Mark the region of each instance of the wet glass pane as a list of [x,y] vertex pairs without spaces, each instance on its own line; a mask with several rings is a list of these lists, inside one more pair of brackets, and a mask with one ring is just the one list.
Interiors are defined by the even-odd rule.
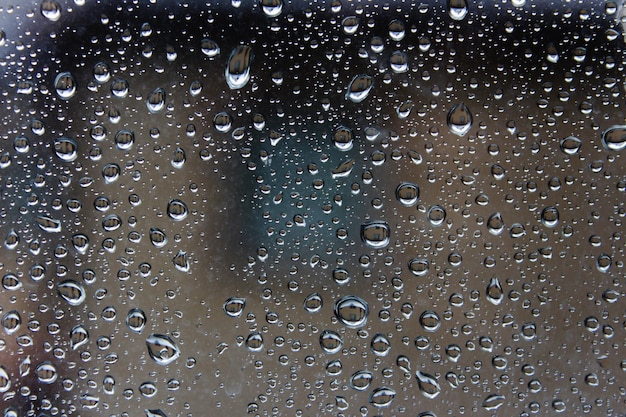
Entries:
[[234,0],[229,2],[80,0],[1,1],[0,6],[0,277],[0,408],[6,416],[119,416],[344,415],[348,416],[547,415],[618,415],[626,411],[626,372],[623,221],[626,214],[626,136],[623,4],[611,1],[458,0],[389,2]]

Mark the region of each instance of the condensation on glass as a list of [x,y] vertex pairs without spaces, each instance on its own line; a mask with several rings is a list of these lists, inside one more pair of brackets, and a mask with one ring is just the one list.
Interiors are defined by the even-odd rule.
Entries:
[[440,0],[381,2],[256,0],[227,2],[75,0],[1,1],[0,6],[0,278],[0,408],[5,416],[56,416],[405,415],[409,416],[512,415],[619,415],[626,410],[625,284],[623,223],[626,212],[626,147],[624,17],[620,1]]

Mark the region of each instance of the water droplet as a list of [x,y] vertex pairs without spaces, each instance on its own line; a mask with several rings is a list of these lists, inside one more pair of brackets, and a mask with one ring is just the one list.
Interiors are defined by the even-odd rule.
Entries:
[[385,248],[390,242],[390,229],[388,224],[383,221],[371,221],[361,225],[361,240],[368,246],[374,248]]
[[335,131],[333,138],[333,142],[336,148],[342,151],[349,151],[353,146],[353,134],[352,130],[343,126],[339,126]]
[[20,241],[20,237],[15,230],[16,229],[10,229],[4,242],[5,247],[9,250],[13,250],[16,248]]
[[408,374],[411,370],[411,364],[410,360],[407,356],[403,355],[401,355],[397,357],[396,362],[397,366],[402,370]]
[[557,208],[553,206],[550,206],[543,209],[541,213],[541,221],[543,225],[547,227],[552,228],[556,227],[559,222],[559,212]]
[[57,1],[53,0],[43,0],[40,7],[41,13],[45,18],[52,22],[56,22],[60,19],[62,11],[61,7]]
[[70,72],[63,72],[58,74],[54,82],[55,89],[57,94],[61,99],[68,100],[74,96],[76,92],[77,87],[76,82],[73,76]]
[[341,323],[350,328],[357,328],[365,325],[369,314],[369,306],[364,300],[356,296],[344,296],[335,303],[334,310],[335,315]]
[[385,387],[381,387],[373,390],[369,397],[369,403],[378,408],[382,408],[389,407],[395,398],[396,394],[396,391],[390,388]]
[[5,367],[1,365],[0,366],[0,393],[3,393],[8,391],[11,387],[11,381],[8,373]]
[[180,355],[180,351],[178,347],[169,336],[161,334],[152,334],[146,339],[146,343],[149,355],[157,364],[165,366],[176,360]]
[[161,111],[165,107],[166,97],[166,91],[162,88],[157,88],[151,92],[148,96],[146,103],[148,109],[151,113],[155,113]]
[[348,87],[346,95],[346,99],[354,103],[359,103],[366,99],[373,87],[374,83],[373,78],[367,75],[356,75],[351,81]]
[[232,125],[232,121],[230,115],[225,112],[219,112],[214,116],[213,120],[213,124],[216,130],[223,133],[227,133],[231,129]]
[[504,296],[503,289],[499,280],[497,277],[491,278],[486,290],[486,297],[488,301],[495,305],[499,305],[502,301]]
[[146,415],[146,417],[168,417],[167,414],[160,409],[145,409],[144,411]]
[[440,328],[441,324],[441,320],[438,314],[431,310],[425,310],[420,316],[419,321],[421,325],[426,331],[431,332],[435,332]]
[[408,264],[408,268],[411,273],[416,276],[422,276],[426,275],[429,271],[430,265],[429,261],[427,259],[419,258],[415,258],[410,260]]
[[359,25],[359,19],[355,16],[346,16],[342,21],[342,25],[344,33],[350,35],[356,33],[358,29]]
[[335,168],[331,170],[331,174],[334,179],[345,177],[349,176],[351,173],[355,163],[354,158],[349,160],[341,163]]
[[429,222],[434,226],[439,226],[443,224],[446,218],[446,210],[442,206],[438,205],[433,205],[435,206],[430,207],[427,213],[427,217]]
[[569,136],[560,142],[560,147],[561,151],[569,155],[573,155],[578,153],[582,145],[582,141],[578,138],[573,136]]
[[74,248],[78,253],[83,255],[86,254],[89,246],[89,238],[84,234],[76,234],[72,236],[72,244]]
[[320,311],[323,306],[323,299],[319,293],[312,293],[306,297],[303,304],[305,310],[309,313],[316,313]]
[[276,17],[280,15],[282,11],[283,5],[283,0],[260,0],[260,4],[264,14],[269,17]]
[[391,344],[388,338],[384,335],[378,332],[372,339],[370,343],[370,348],[373,353],[378,356],[386,356],[390,352],[391,348]]
[[244,310],[246,303],[246,299],[239,297],[231,297],[225,301],[223,305],[223,309],[226,314],[231,317],[240,317]]
[[122,224],[122,220],[119,216],[115,214],[110,214],[112,215],[107,215],[102,221],[102,225],[104,230],[108,232],[114,231],[118,229]]
[[397,114],[400,119],[406,119],[410,115],[413,108],[414,108],[414,103],[410,100],[408,100],[404,102],[396,109]]
[[526,231],[524,225],[520,223],[513,223],[515,224],[511,225],[510,232],[510,236],[513,238],[518,238],[522,237],[526,235]]
[[390,67],[393,72],[397,74],[405,73],[410,69],[408,64],[409,58],[404,52],[400,51],[396,51],[391,54],[390,59]]
[[340,335],[334,331],[330,330],[324,330],[321,334],[319,339],[320,345],[325,353],[332,354],[339,352],[342,348],[343,344],[343,341]]
[[206,38],[204,38],[201,42],[201,49],[204,54],[210,58],[217,56],[220,52],[220,48],[216,42],[210,39]]
[[391,40],[398,42],[405,38],[405,25],[403,21],[397,20],[392,20],[389,24],[388,29]]
[[17,331],[20,327],[22,322],[21,317],[18,311],[14,310],[8,312],[3,316],[1,321],[4,332],[10,335]]
[[15,274],[11,273],[6,273],[2,278],[2,287],[7,290],[10,291],[14,291],[19,289],[23,286],[21,281]]
[[170,218],[176,221],[180,221],[184,220],[187,216],[189,211],[186,204],[182,201],[178,199],[172,199],[168,204],[167,209],[167,213]]
[[363,370],[359,370],[352,375],[350,379],[350,386],[354,389],[358,391],[363,391],[367,390],[370,386],[373,378],[373,374],[371,372]]
[[598,256],[596,264],[598,271],[604,273],[608,272],[611,267],[612,263],[612,259],[610,255],[603,253]]
[[489,217],[487,223],[487,227],[490,233],[493,235],[499,236],[505,230],[505,225],[500,212],[496,212]]
[[122,150],[127,150],[131,149],[134,144],[135,138],[134,132],[126,129],[121,129],[116,133],[115,138],[115,142],[117,149]]
[[254,332],[249,334],[245,342],[247,347],[250,351],[257,352],[262,350],[264,345],[262,334],[258,332]]
[[626,148],[626,125],[615,125],[603,131],[602,136],[602,144],[605,149],[612,151],[621,151]]
[[51,384],[57,380],[58,374],[55,366],[50,362],[46,361],[39,364],[35,369],[35,374],[39,382],[45,384]]
[[102,175],[104,180],[106,184],[110,184],[118,180],[121,172],[120,166],[115,163],[108,163],[103,167],[102,171]]
[[166,245],[168,241],[166,234],[160,229],[156,228],[151,228],[149,231],[149,235],[151,243],[155,246],[155,247],[160,248]]
[[39,227],[44,231],[51,233],[57,233],[61,231],[61,221],[44,216],[37,216],[35,220]]
[[147,397],[145,398],[150,398],[156,395],[157,393],[157,389],[156,385],[150,382],[145,382],[140,385],[139,390],[142,396]]
[[418,382],[418,386],[420,391],[426,398],[433,399],[437,397],[441,392],[441,388],[436,379],[436,378],[429,374],[420,371],[416,371],[416,377]]
[[110,89],[112,94],[116,97],[123,98],[127,96],[129,92],[129,85],[128,81],[122,78],[115,78],[111,83]]
[[73,139],[62,137],[55,140],[54,145],[55,153],[62,161],[67,162],[71,162],[77,159],[78,154],[77,151],[77,144]]
[[239,89],[244,87],[248,82],[250,78],[250,68],[253,58],[252,47],[245,45],[240,45],[233,50],[229,58],[225,73],[226,81],[228,85],[231,89]]
[[336,283],[340,285],[344,285],[350,281],[350,275],[348,271],[344,268],[337,268],[333,270],[332,275],[333,279]]
[[99,62],[94,65],[93,70],[94,78],[98,84],[103,84],[107,82],[111,79],[111,71],[109,65],[103,62]]
[[470,110],[465,104],[461,103],[454,106],[449,112],[447,116],[447,124],[450,131],[451,132],[459,136],[463,136],[469,132],[472,127],[473,119],[472,114]]
[[77,350],[81,346],[85,345],[89,339],[89,333],[87,329],[82,325],[77,325],[72,328],[70,332],[70,346],[72,350]]
[[503,395],[497,394],[492,394],[483,400],[482,404],[483,408],[484,408],[489,411],[492,411],[497,409],[503,405],[505,401],[505,397]]
[[77,306],[83,303],[86,298],[86,293],[83,286],[79,283],[75,281],[71,280],[66,280],[57,284],[56,287],[57,293],[69,304],[73,306]]
[[130,330],[136,333],[141,333],[145,327],[147,322],[147,318],[145,312],[138,308],[132,308],[128,313],[126,319],[126,324]]
[[398,201],[403,205],[408,207],[416,204],[418,200],[419,196],[419,187],[415,184],[407,182],[402,182],[396,189],[395,194]]
[[188,272],[190,268],[190,264],[189,262],[187,253],[185,251],[179,250],[177,254],[173,257],[172,261],[177,270],[184,272]]
[[460,21],[464,19],[468,13],[468,7],[467,0],[448,0],[448,13],[450,17],[454,20]]

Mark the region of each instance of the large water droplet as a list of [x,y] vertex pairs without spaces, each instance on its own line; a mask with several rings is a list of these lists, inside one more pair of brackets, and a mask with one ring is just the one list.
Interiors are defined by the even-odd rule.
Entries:
[[120,129],[116,134],[114,139],[117,149],[122,150],[127,150],[131,149],[134,144],[135,138],[134,132],[127,129]]
[[55,154],[64,162],[71,162],[77,159],[78,154],[77,151],[77,143],[73,139],[62,137],[55,140],[54,145]]
[[391,349],[391,344],[388,338],[384,335],[378,332],[372,339],[370,343],[370,348],[373,353],[378,356],[387,356]]
[[350,386],[354,389],[358,391],[364,391],[368,389],[371,384],[373,378],[373,374],[371,372],[363,370],[359,370],[352,375],[350,379]]
[[160,334],[152,334],[146,339],[146,343],[149,355],[157,364],[165,366],[176,360],[180,355],[180,351],[178,347],[169,336]]
[[126,319],[126,324],[130,330],[136,333],[141,333],[145,327],[147,322],[147,318],[145,312],[138,308],[132,308],[128,313]]
[[188,209],[186,204],[182,201],[178,199],[172,199],[168,204],[167,209],[167,213],[170,218],[176,221],[182,221],[187,217],[188,213]]
[[468,7],[467,0],[448,0],[448,13],[450,17],[454,20],[460,21],[464,19],[468,13]]
[[459,136],[463,136],[469,132],[472,126],[473,121],[473,117],[471,112],[465,104],[461,103],[454,106],[449,112],[447,116],[447,124],[450,131],[451,132]]
[[61,99],[67,100],[71,98],[75,95],[77,87],[76,82],[73,76],[70,72],[62,72],[55,77],[54,86],[57,94]]
[[486,297],[488,301],[495,305],[499,305],[502,301],[504,296],[502,286],[497,277],[492,277],[487,287],[486,292]]
[[166,91],[162,88],[157,88],[151,92],[146,100],[146,104],[148,109],[151,113],[155,113],[161,111],[165,107],[166,97]]
[[8,373],[5,367],[1,365],[0,366],[0,393],[3,393],[8,391],[11,387],[11,381]]
[[626,148],[626,125],[615,125],[603,131],[602,136],[602,144],[605,149],[613,151],[621,151]]
[[316,313],[320,311],[323,306],[323,299],[319,293],[312,293],[305,298],[303,304],[306,311],[310,313]]
[[559,212],[557,208],[553,206],[550,206],[543,209],[541,213],[541,221],[543,225],[547,227],[552,228],[556,227],[559,221]]
[[39,382],[45,384],[51,384],[57,380],[58,374],[55,366],[50,362],[46,361],[39,364],[35,369],[35,374]]
[[252,48],[246,45],[240,45],[233,50],[229,58],[225,73],[226,81],[228,85],[231,89],[239,89],[245,86],[248,82],[250,78],[250,68],[253,57]]
[[441,392],[441,388],[436,379],[436,378],[429,374],[420,371],[416,371],[416,377],[418,382],[418,386],[421,393],[426,397],[432,399],[438,396]]
[[429,222],[434,226],[439,226],[443,224],[446,218],[446,210],[442,206],[438,205],[433,205],[435,206],[430,207],[427,213],[427,217]]
[[110,89],[112,94],[116,97],[121,98],[128,96],[129,92],[129,85],[128,81],[122,78],[115,78],[111,83]]
[[366,99],[373,87],[374,83],[373,78],[367,75],[356,75],[351,81],[348,87],[346,95],[346,99],[354,103],[359,103]]
[[483,400],[482,405],[486,410],[492,411],[497,409],[503,405],[505,401],[505,397],[503,395],[497,394],[492,394]]
[[387,246],[390,241],[390,229],[388,224],[383,221],[371,221],[361,225],[361,240],[368,246],[375,248],[382,248]]
[[582,145],[582,141],[578,138],[573,136],[570,136],[563,139],[560,143],[560,147],[561,151],[569,155],[573,155],[578,153]]
[[497,236],[501,234],[505,230],[505,225],[502,217],[500,212],[496,212],[489,217],[487,223],[487,227],[490,233]]
[[44,17],[50,21],[55,22],[59,20],[61,16],[62,9],[58,2],[54,0],[43,0],[40,7],[41,13]]
[[319,339],[320,345],[325,353],[332,354],[339,352],[342,348],[343,344],[343,340],[340,335],[336,332],[331,330],[324,330],[321,334]]
[[104,62],[99,62],[94,65],[93,71],[94,78],[98,84],[103,84],[109,81],[111,77],[111,71],[109,65]]
[[415,184],[407,182],[402,182],[404,183],[399,184],[396,190],[395,194],[398,201],[403,205],[408,207],[416,204],[418,200],[419,196],[419,187]]
[[151,228],[149,231],[149,235],[151,243],[155,246],[155,247],[160,248],[166,245],[168,241],[166,234],[160,229],[158,228]]
[[356,296],[344,296],[335,303],[334,311],[335,315],[341,323],[351,328],[358,328],[366,324],[369,313],[369,306],[364,300]]
[[232,125],[232,120],[229,114],[225,112],[219,112],[214,116],[213,120],[213,124],[216,130],[220,132],[225,133],[231,129]]
[[369,403],[378,408],[382,408],[389,407],[395,398],[396,394],[396,391],[390,388],[385,387],[381,387],[373,390],[369,397]]
[[220,48],[216,42],[210,39],[206,38],[204,38],[201,42],[201,49],[203,53],[207,56],[211,58],[217,56],[220,52]]
[[333,135],[333,142],[336,148],[342,151],[349,151],[353,146],[353,134],[352,130],[343,126],[339,126],[335,131]]
[[59,220],[53,219],[49,217],[43,216],[37,216],[35,220],[39,227],[44,231],[51,233],[57,233],[61,231],[61,223]]
[[86,297],[86,293],[83,286],[79,283],[75,281],[71,280],[66,280],[57,284],[56,289],[58,294],[69,304],[73,306],[77,306],[83,303]]
[[255,352],[261,351],[263,349],[264,343],[262,334],[258,332],[254,332],[250,334],[249,334],[246,340],[246,345],[249,350]]
[[282,11],[283,5],[283,0],[260,0],[260,4],[264,14],[269,17],[276,17],[280,15]]
[[1,321],[2,327],[5,333],[10,335],[17,331],[20,327],[22,322],[20,314],[17,310],[13,310],[8,312],[3,316]]
[[431,332],[435,332],[440,328],[441,324],[441,320],[438,314],[431,310],[425,310],[420,316],[419,321],[422,326],[426,331]]
[[188,272],[190,268],[190,264],[188,258],[188,256],[186,252],[182,250],[179,250],[177,254],[173,257],[172,261],[176,269],[183,272]]
[[231,317],[240,317],[244,310],[246,303],[246,299],[241,297],[231,297],[225,301],[223,305],[223,309],[226,314]]
[[415,258],[410,260],[408,264],[408,268],[411,273],[416,276],[422,276],[426,275],[429,271],[430,265],[429,261],[427,259],[419,258]]

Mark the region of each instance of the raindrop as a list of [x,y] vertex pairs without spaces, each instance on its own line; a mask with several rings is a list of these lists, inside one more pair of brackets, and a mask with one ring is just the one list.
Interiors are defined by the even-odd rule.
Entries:
[[429,222],[434,226],[438,226],[442,225],[445,220],[446,216],[446,210],[442,206],[438,205],[433,205],[435,206],[430,207],[427,213],[427,217]]
[[103,167],[102,172],[103,178],[106,184],[110,184],[118,180],[121,172],[120,166],[115,163],[108,163]]
[[190,265],[187,254],[185,251],[179,250],[177,254],[173,257],[172,261],[176,269],[183,272],[188,272],[190,268]]
[[454,20],[460,21],[464,19],[468,13],[468,7],[467,0],[448,0],[448,13],[450,17]]
[[201,92],[203,88],[203,84],[200,81],[196,80],[190,84],[189,90],[190,94],[194,97],[197,97]]
[[312,293],[305,298],[304,303],[304,309],[309,313],[316,313],[320,311],[323,305],[323,299],[319,293]]
[[39,364],[35,369],[35,374],[39,382],[46,384],[51,384],[57,380],[58,374],[56,368],[52,363],[46,361]]
[[211,58],[217,56],[220,52],[220,48],[216,42],[210,39],[206,38],[204,38],[201,42],[201,51],[207,56]]
[[186,161],[186,154],[183,148],[177,147],[174,151],[171,161],[172,166],[177,169],[182,169]]
[[333,270],[332,275],[334,281],[340,285],[345,285],[350,279],[350,275],[348,271],[344,268],[337,268]]
[[359,25],[359,19],[355,16],[347,16],[349,17],[345,17],[342,21],[342,25],[344,33],[350,35],[356,33],[358,29]]
[[472,114],[468,107],[462,103],[454,106],[449,112],[447,116],[447,124],[450,131],[451,132],[459,136],[463,136],[469,132],[472,127],[473,119]]
[[8,312],[3,316],[1,321],[4,332],[9,335],[14,333],[20,328],[21,324],[21,317],[18,311],[14,310]]
[[343,340],[339,334],[331,330],[324,330],[321,334],[319,339],[320,345],[325,353],[332,354],[339,352],[342,348],[343,344]]
[[335,303],[334,310],[335,315],[341,323],[350,328],[356,328],[364,326],[366,324],[369,313],[369,306],[364,300],[356,296],[344,296]]
[[409,62],[408,56],[404,52],[400,51],[396,51],[391,54],[390,59],[390,67],[393,72],[397,74],[404,73],[409,70],[408,60]]
[[223,133],[229,132],[232,126],[232,122],[231,118],[229,114],[225,112],[219,112],[214,116],[213,120],[213,124],[216,130]]
[[260,4],[264,14],[268,17],[276,17],[280,15],[282,11],[283,5],[283,0],[260,0]]
[[505,225],[501,215],[498,211],[489,217],[487,223],[487,227],[490,233],[493,235],[499,236],[505,230]]
[[15,230],[16,229],[10,229],[4,242],[5,247],[9,250],[13,250],[16,248],[20,241],[20,237]]
[[254,333],[249,334],[245,342],[247,347],[250,351],[257,352],[262,350],[264,345],[263,340],[261,333],[256,332],[252,332]]
[[346,95],[346,99],[354,103],[359,103],[367,98],[374,85],[374,81],[372,77],[365,75],[356,75],[351,81],[348,87]]
[[131,149],[134,144],[135,140],[134,132],[126,129],[120,129],[115,135],[115,142],[117,149],[122,150],[127,150]]
[[45,18],[52,22],[55,22],[59,20],[61,16],[61,7],[57,1],[53,0],[43,0],[40,7],[41,13]]
[[148,96],[146,103],[148,109],[151,113],[155,113],[161,111],[165,107],[166,97],[166,91],[162,88],[157,88],[151,92]]
[[504,296],[502,287],[497,277],[492,277],[487,287],[486,292],[486,297],[488,301],[495,305],[499,305],[502,301]]
[[144,329],[147,322],[147,318],[143,310],[136,308],[132,308],[128,313],[126,319],[126,324],[130,330],[136,333],[141,333]]
[[578,138],[573,136],[569,136],[560,142],[560,148],[562,152],[569,155],[573,155],[578,153],[582,145],[582,141]]
[[110,89],[112,94],[116,97],[123,98],[127,96],[129,92],[129,85],[128,81],[122,78],[115,78],[111,83]]
[[72,244],[74,248],[78,253],[83,255],[86,254],[89,246],[89,238],[84,234],[76,234],[72,236]]
[[56,286],[57,293],[69,304],[73,306],[77,306],[83,303],[86,298],[86,293],[83,286],[79,283],[75,281],[71,280],[64,280],[66,281],[59,282]]
[[178,199],[172,199],[168,204],[167,209],[167,213],[170,218],[176,221],[180,221],[184,220],[187,216],[189,211],[186,204],[182,201]]
[[388,224],[383,221],[371,221],[361,225],[361,240],[368,246],[374,248],[385,248],[390,242],[390,229]]
[[[248,82],[250,78],[250,68],[253,56],[251,47],[246,45],[240,45],[233,50],[229,58],[225,73],[226,81],[228,85],[231,89],[239,89],[244,87]],[[271,0],[261,0],[264,1],[273,1]]]
[[75,95],[77,87],[76,82],[73,76],[70,72],[62,72],[55,77],[54,85],[58,96],[62,99],[67,100],[71,98]]
[[610,255],[603,253],[598,256],[596,265],[599,272],[605,273],[608,272],[611,267],[612,263],[612,259]]
[[552,228],[556,227],[559,221],[559,212],[557,208],[553,206],[550,206],[543,209],[541,213],[541,221],[543,225],[547,227]]
[[621,151],[626,148],[626,125],[616,125],[609,128],[602,133],[602,144],[605,149],[612,151]]
[[98,84],[103,84],[107,82],[111,79],[111,72],[110,67],[105,62],[99,62],[94,65],[93,70],[94,78]]
[[430,264],[428,260],[421,258],[415,258],[410,260],[408,264],[408,268],[411,273],[416,276],[424,276],[429,272]]
[[152,334],[146,339],[146,343],[149,355],[157,364],[165,366],[176,360],[180,355],[180,350],[174,342],[169,336],[160,334]]
[[11,387],[11,381],[8,373],[5,367],[1,365],[0,366],[0,393],[3,393],[8,391]]
[[352,375],[350,379],[350,386],[354,389],[358,391],[363,391],[367,390],[370,386],[373,378],[373,374],[371,372],[363,370],[359,370]]
[[333,142],[336,148],[342,151],[349,151],[353,146],[353,134],[352,130],[343,126],[339,126],[335,131],[333,137]]
[[421,393],[426,397],[430,399],[436,398],[441,392],[441,388],[436,379],[436,378],[429,374],[417,371],[416,376],[418,382],[418,386]]
[[72,328],[70,332],[70,346],[73,351],[84,345],[88,342],[89,338],[89,333],[87,329],[82,325],[77,325]]
[[402,182],[396,189],[395,194],[398,201],[403,205],[408,207],[416,204],[418,200],[419,196],[419,187],[415,184],[407,182]]
[[438,314],[431,310],[425,310],[420,316],[419,321],[421,325],[426,331],[431,332],[435,332],[440,328],[441,324],[441,320]]
[[226,314],[231,317],[240,317],[244,310],[246,303],[246,299],[239,297],[231,297],[225,301],[223,305],[223,309]]
[[492,411],[497,409],[503,405],[505,401],[505,397],[503,395],[497,394],[492,394],[483,400],[482,404],[483,408],[484,408],[489,411]]
[[410,360],[407,356],[401,355],[396,358],[396,362],[397,366],[403,370],[404,372],[409,373],[411,370],[411,364]]
[[144,411],[146,415],[146,417],[168,417],[167,414],[160,409],[145,409]]
[[2,278],[2,287],[7,290],[12,291],[18,290],[22,287],[22,283],[21,281],[15,274],[11,273],[6,273]]
[[526,235],[526,231],[524,225],[520,223],[513,223],[515,224],[511,225],[510,232],[510,236],[513,238],[518,238],[522,237]]
[[151,228],[149,231],[149,235],[151,243],[155,246],[155,247],[160,248],[166,245],[168,240],[166,235],[161,229],[155,228]]
[[369,403],[378,408],[382,408],[389,407],[393,401],[396,395],[396,391],[390,388],[385,387],[381,387],[373,390],[369,397]]
[[335,179],[349,176],[352,171],[353,167],[355,163],[354,159],[350,159],[350,160],[343,162],[340,164],[335,168],[331,170],[331,176]]
[[375,355],[380,356],[386,356],[390,352],[391,348],[391,344],[388,338],[384,334],[378,333],[371,339],[370,346],[371,350]]
[[388,28],[389,30],[389,35],[392,40],[398,42],[405,38],[405,25],[402,21],[398,20],[392,20],[389,24]]
[[14,139],[13,145],[14,143],[14,149],[19,153],[24,154],[29,152],[30,150],[30,141],[27,137],[23,136],[19,136]]
[[115,214],[110,214],[112,215],[108,215],[103,219],[102,224],[104,230],[108,232],[114,231],[118,229],[122,224],[122,220],[119,216]]

